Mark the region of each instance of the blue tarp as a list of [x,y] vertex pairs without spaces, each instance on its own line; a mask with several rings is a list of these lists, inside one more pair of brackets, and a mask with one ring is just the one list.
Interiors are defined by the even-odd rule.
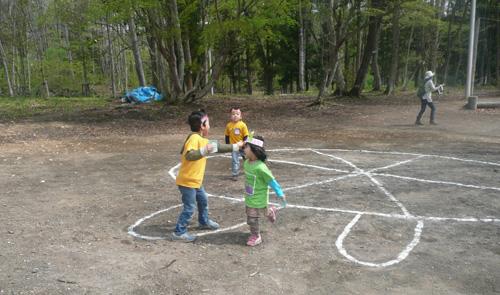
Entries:
[[125,102],[136,103],[147,103],[153,101],[153,100],[158,101],[163,99],[163,95],[162,94],[158,92],[156,88],[152,86],[149,86],[145,87],[139,87],[134,89],[130,91],[125,94],[124,99]]

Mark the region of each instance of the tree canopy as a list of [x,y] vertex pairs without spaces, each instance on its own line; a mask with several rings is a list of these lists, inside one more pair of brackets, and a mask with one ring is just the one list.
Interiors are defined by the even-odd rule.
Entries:
[[[0,96],[43,96],[110,95],[116,97],[137,86],[152,85],[165,94],[167,103],[188,103],[198,100],[212,91],[220,93],[252,93],[257,91],[266,94],[312,91],[318,94],[318,104],[328,95],[344,95],[359,96],[368,91],[383,91],[388,95],[417,84],[426,70],[435,71],[439,80],[449,85],[463,85],[466,79],[467,51],[471,0],[290,0],[80,0],[0,0]],[[478,0],[477,21],[479,25],[475,67],[475,84],[500,86],[500,3],[495,0]]]

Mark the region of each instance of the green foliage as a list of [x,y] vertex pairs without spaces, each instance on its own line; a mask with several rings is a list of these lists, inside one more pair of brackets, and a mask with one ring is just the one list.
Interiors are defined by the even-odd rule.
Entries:
[[[149,46],[158,43],[171,46],[170,50],[176,51],[180,39],[184,47],[189,40],[191,63],[186,62],[185,69],[195,77],[205,77],[206,53],[210,48],[214,62],[222,54],[227,54],[219,83],[226,88],[235,78],[240,85],[246,84],[246,58],[250,59],[248,67],[256,88],[273,87],[287,88],[298,79],[299,14],[303,16],[306,41],[306,69],[309,85],[319,85],[328,59],[327,46],[331,36],[346,25],[347,36],[339,51],[339,62],[348,88],[353,84],[366,37],[369,16],[383,16],[378,60],[383,80],[387,81],[392,57],[392,20],[395,9],[401,4],[399,74],[401,80],[404,66],[408,65],[407,76],[413,74],[420,63],[437,63],[437,72],[442,71],[447,56],[451,56],[448,73],[458,76],[449,78],[461,82],[467,53],[468,9],[469,1],[448,0],[445,5],[461,5],[453,18],[448,8],[437,6],[440,1],[417,0],[371,1],[335,0],[331,9],[329,1],[291,0],[255,0],[251,1],[231,0],[206,1],[202,0],[176,0],[180,26],[173,25],[172,0],[61,0],[39,1],[30,0],[12,1],[0,1],[0,39],[3,43],[10,73],[17,93],[36,95],[40,93],[43,71],[52,95],[61,96],[81,95],[83,83],[89,83],[92,91],[110,93],[111,73],[107,28],[109,28],[116,70],[117,90],[122,91],[138,84],[128,31],[128,22],[133,16],[139,37],[139,44],[148,83],[162,75],[165,91],[169,91],[171,68],[177,67],[180,59],[167,60],[159,51],[151,52],[159,57],[163,66],[161,74],[152,72],[155,68]],[[491,22],[481,33],[481,40],[488,40],[487,45],[478,47],[491,59],[476,67],[489,74],[488,81],[494,81],[496,62],[492,62],[498,46],[495,23]],[[500,3],[480,0],[478,4],[478,17],[493,18],[499,15]],[[3,94],[7,93],[7,84],[3,66],[0,62],[0,88]],[[454,44],[451,48],[447,48],[448,27]],[[364,89],[371,89],[372,77],[368,75]],[[325,30],[331,16],[335,30]],[[384,7],[372,8],[373,3],[383,3]],[[31,93],[25,91],[31,85]],[[413,34],[409,43],[411,29]]]

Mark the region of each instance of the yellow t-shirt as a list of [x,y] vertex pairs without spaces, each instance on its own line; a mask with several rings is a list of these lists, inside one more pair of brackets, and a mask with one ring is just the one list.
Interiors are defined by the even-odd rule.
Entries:
[[193,133],[189,138],[184,145],[183,152],[181,158],[181,165],[178,174],[176,178],[176,184],[182,186],[193,188],[199,188],[202,186],[206,165],[206,156],[200,159],[195,161],[188,161],[185,157],[186,153],[191,150],[198,150],[208,144],[208,139],[204,138],[199,134]]
[[230,142],[232,144],[236,143],[243,140],[244,137],[249,135],[249,133],[246,124],[241,120],[235,123],[231,121],[227,123],[225,131],[225,136],[229,136]]

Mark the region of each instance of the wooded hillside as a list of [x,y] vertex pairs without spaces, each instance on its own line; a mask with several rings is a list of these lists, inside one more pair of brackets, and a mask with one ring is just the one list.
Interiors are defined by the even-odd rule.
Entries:
[[[468,38],[471,4],[469,0],[337,0],[319,1],[297,0],[138,0],[0,0],[0,96],[67,96],[110,95],[116,98],[132,88],[142,85],[153,85],[166,95],[167,103],[190,103],[213,91],[220,93],[248,93],[261,91],[265,94],[317,91],[319,103],[324,96],[335,94],[360,96],[363,91],[382,91],[387,94],[413,87],[428,69],[437,72],[437,80],[448,85],[464,85],[466,77]],[[478,0],[477,9],[478,37],[475,85],[500,85],[500,2],[496,0]]]

